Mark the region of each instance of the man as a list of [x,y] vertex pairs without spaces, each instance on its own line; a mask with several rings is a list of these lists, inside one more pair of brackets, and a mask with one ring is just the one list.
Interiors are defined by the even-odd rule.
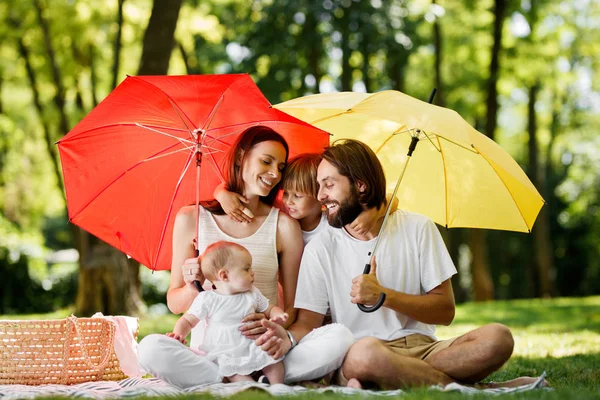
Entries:
[[[269,329],[257,342],[275,358],[285,354],[315,328],[321,326],[326,311],[330,307],[333,321],[346,325],[356,338],[337,374],[335,383],[357,387],[372,385],[386,389],[422,385],[447,384],[453,382],[476,383],[503,365],[511,357],[514,341],[508,328],[499,324],[490,324],[453,339],[438,341],[434,335],[436,324],[449,325],[454,317],[455,307],[450,278],[456,271],[435,224],[424,216],[399,210],[390,215],[369,275],[362,274],[383,222],[373,214],[372,226],[366,233],[360,234],[351,228],[351,222],[364,210],[370,211],[385,206],[385,178],[381,164],[372,150],[360,141],[348,140],[327,148],[318,169],[319,201],[326,207],[329,226],[305,247],[300,269],[295,304],[299,310],[297,320],[287,331],[265,320],[262,324]],[[386,299],[381,309],[369,314],[360,311],[355,304],[374,305],[382,292],[386,294]],[[505,383],[512,386],[531,382],[531,377]]]

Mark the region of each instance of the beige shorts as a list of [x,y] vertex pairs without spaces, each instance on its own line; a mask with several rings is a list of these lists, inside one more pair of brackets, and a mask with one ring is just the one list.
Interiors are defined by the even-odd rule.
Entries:
[[[382,341],[382,343],[398,354],[406,357],[417,358],[426,361],[430,357],[449,347],[458,338],[453,338],[445,340],[440,340],[436,341],[428,336],[417,334],[413,334],[405,337],[390,341]],[[343,375],[341,366],[336,372],[333,378],[332,384],[343,386],[347,385],[348,379]]]

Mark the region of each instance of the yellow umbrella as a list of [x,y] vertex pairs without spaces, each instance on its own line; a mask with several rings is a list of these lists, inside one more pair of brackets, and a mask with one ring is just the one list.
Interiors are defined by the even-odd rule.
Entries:
[[[346,92],[311,95],[281,103],[274,107],[331,133],[331,141],[343,138],[351,138],[363,141],[375,151],[383,165],[388,183],[388,192],[392,191],[401,177],[401,184],[396,194],[400,208],[426,215],[439,224],[448,227],[465,227],[530,232],[544,201],[524,172],[508,153],[493,141],[473,128],[455,111],[421,101],[397,91],[385,91],[373,94]],[[418,145],[407,166],[407,151],[413,139]]]

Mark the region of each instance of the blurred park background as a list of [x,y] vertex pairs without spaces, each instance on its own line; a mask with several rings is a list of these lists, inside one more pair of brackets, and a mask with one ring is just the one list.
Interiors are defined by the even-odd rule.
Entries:
[[45,313],[71,306],[76,315],[166,313],[165,296],[170,273],[154,273],[68,223],[56,142],[128,75],[249,73],[272,104],[308,94],[344,90],[375,92],[393,88],[425,101],[434,86],[438,91],[434,103],[457,110],[468,122],[503,146],[525,170],[546,201],[531,234],[463,229],[440,229],[459,271],[453,282],[457,302],[534,298],[588,296],[600,293],[600,108],[600,2],[596,0],[412,0],[16,0],[0,0],[0,251],[1,295],[0,314]]

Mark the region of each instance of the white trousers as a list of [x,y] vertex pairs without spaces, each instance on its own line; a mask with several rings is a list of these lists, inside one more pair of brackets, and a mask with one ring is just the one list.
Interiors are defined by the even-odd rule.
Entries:
[[[223,377],[219,375],[217,365],[176,340],[160,334],[153,334],[146,337],[140,342],[138,352],[141,367],[155,377],[165,381],[170,384],[181,388],[185,388],[201,384],[218,383],[222,381]],[[347,351],[354,342],[354,337],[350,330],[341,324],[331,324],[313,330],[300,341],[284,358],[285,373],[284,382],[288,384],[306,380],[319,378],[335,370],[341,366]]]

